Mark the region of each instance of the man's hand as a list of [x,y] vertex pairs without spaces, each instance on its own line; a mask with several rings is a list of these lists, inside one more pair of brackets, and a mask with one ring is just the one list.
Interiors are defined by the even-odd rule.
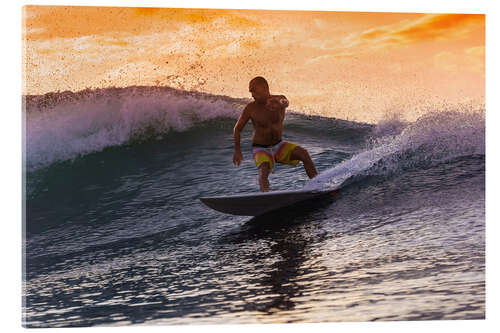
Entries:
[[266,102],[266,108],[267,108],[273,111],[276,111],[284,109],[289,105],[288,101],[285,97],[281,95],[281,96],[270,96]]
[[236,164],[234,165],[238,166],[240,165],[242,160],[243,160],[243,156],[240,150],[235,150],[233,157],[233,164]]

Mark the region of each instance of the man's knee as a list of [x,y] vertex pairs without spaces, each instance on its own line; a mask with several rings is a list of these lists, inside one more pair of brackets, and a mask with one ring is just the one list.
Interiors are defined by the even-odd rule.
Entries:
[[303,148],[300,146],[296,146],[293,150],[291,154],[291,160],[297,160],[304,161],[308,159],[309,159],[309,155],[307,151]]

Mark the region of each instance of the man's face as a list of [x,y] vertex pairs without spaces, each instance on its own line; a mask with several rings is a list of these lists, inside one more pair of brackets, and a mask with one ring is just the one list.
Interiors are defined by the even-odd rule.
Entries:
[[257,103],[259,103],[264,104],[266,101],[269,94],[267,89],[265,85],[252,82],[249,86],[249,90],[252,95],[252,96]]

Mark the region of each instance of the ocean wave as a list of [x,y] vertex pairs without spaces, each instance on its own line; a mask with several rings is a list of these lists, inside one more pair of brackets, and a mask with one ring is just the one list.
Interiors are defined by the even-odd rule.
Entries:
[[[167,133],[188,131],[195,126],[215,120],[217,123],[230,121],[232,127],[244,107],[251,99],[225,96],[158,86],[133,86],[124,88],[87,89],[77,92],[69,91],[23,96],[23,104],[26,117],[26,167],[29,172],[62,161],[72,160],[90,153],[98,152],[108,147],[137,143],[149,140],[162,139]],[[310,132],[339,140],[356,141],[363,141],[366,133],[370,132],[372,125],[327,117],[306,115],[289,110],[287,114],[285,127],[292,130]]]
[[358,179],[369,176],[390,176],[407,170],[430,167],[459,157],[485,154],[485,113],[483,108],[476,110],[450,110],[436,111],[428,113],[412,123],[397,122],[396,127],[394,120],[389,120],[374,128],[372,137],[367,142],[367,149],[345,161],[324,171],[316,177],[306,183],[305,188],[323,188],[334,189],[346,185],[348,180]]
[[58,161],[70,160],[82,155],[103,150],[104,148],[159,137],[171,131],[184,131],[199,123],[221,117],[236,119],[247,100],[189,91],[184,91],[166,87],[128,87],[85,90],[75,93],[70,92],[52,93],[39,96],[25,96],[23,99],[26,118],[26,165],[28,172]]
[[[234,122],[249,99],[241,99],[192,91],[187,91],[166,87],[133,87],[122,88],[88,89],[76,93],[70,92],[51,93],[38,96],[24,96],[23,101],[26,120],[26,167],[29,172],[56,162],[69,160],[110,147],[163,138],[168,133],[186,131],[197,125],[212,121]],[[428,165],[458,156],[474,154],[484,154],[484,109],[475,110],[467,109],[452,109],[430,112],[413,123],[406,122],[395,116],[388,117],[375,126],[338,119],[304,115],[290,111],[285,125],[288,130],[299,131],[327,137],[339,142],[357,142],[356,145],[366,143],[366,150],[348,160],[327,170],[305,186],[338,186],[348,178],[366,173],[392,174],[402,169]]]

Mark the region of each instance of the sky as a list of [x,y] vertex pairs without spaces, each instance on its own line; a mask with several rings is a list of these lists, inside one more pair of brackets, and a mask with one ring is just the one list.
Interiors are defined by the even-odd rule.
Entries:
[[363,12],[303,11],[104,7],[23,6],[23,94],[43,94],[48,92],[137,85],[159,85],[238,97],[250,97],[248,81],[259,74],[268,80],[272,94],[284,94],[290,101],[290,108],[304,113],[331,116],[357,121],[376,122],[395,114],[411,121],[431,109],[440,108],[447,105],[485,103],[485,14],[372,13]]

